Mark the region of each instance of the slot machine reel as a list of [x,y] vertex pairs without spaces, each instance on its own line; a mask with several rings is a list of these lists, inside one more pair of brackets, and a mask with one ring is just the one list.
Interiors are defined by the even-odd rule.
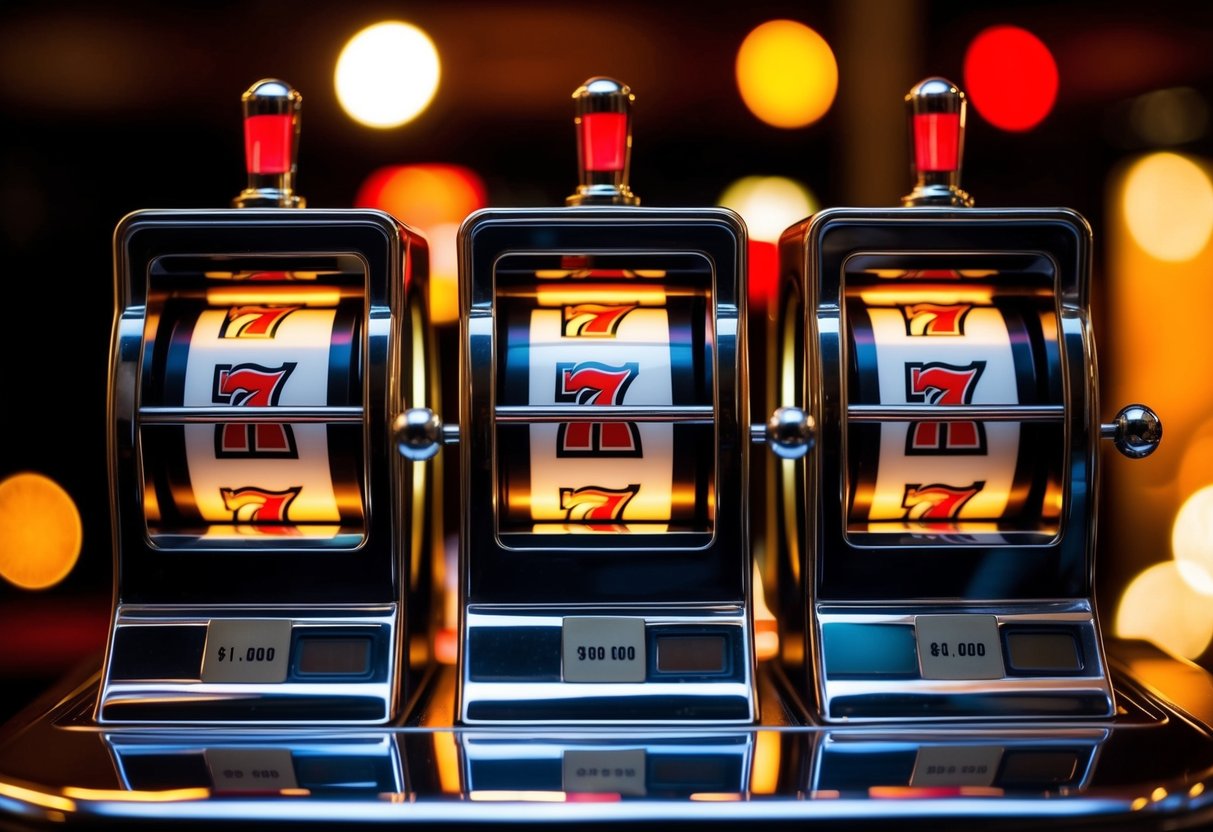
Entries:
[[[1080,215],[1066,208],[977,208],[959,185],[965,110],[964,94],[945,79],[929,78],[907,95],[916,184],[899,209],[831,208],[790,227],[780,241],[783,272],[791,274],[770,344],[778,381],[768,434],[779,457],[771,484],[778,499],[770,538],[777,542],[785,665],[810,694],[815,710],[829,722],[881,719],[1109,717],[1115,710],[1093,596],[1099,438],[1110,438],[1124,455],[1141,459],[1161,440],[1161,423],[1150,408],[1135,403],[1101,426],[1089,310],[1090,227]],[[804,464],[795,462],[815,440],[815,449]]]
[[466,219],[458,236],[462,293],[461,430],[453,430],[425,411],[402,414],[395,426],[400,451],[415,460],[432,455],[443,441],[460,441],[463,488],[458,719],[469,724],[565,723],[746,723],[757,719],[745,490],[748,454],[744,298],[745,225],[733,211],[717,208],[642,208],[629,186],[632,92],[613,78],[592,78],[573,94],[580,163],[579,187],[562,208],[480,210]]
[[390,417],[410,406],[436,401],[427,310],[428,245],[423,237],[380,210],[308,208],[294,189],[301,106],[300,93],[275,78],[254,84],[242,97],[248,185],[226,210],[136,210],[115,229],[116,316],[111,357],[109,411],[117,597],[95,718],[104,723],[385,723],[399,715],[414,678],[428,664],[438,506],[431,468],[416,472],[391,450]]

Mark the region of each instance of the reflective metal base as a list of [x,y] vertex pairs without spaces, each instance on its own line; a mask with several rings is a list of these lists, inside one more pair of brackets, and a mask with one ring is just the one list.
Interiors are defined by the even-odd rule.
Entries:
[[79,826],[162,827],[167,823],[241,822],[456,826],[525,823],[556,829],[593,822],[597,828],[645,823],[779,825],[827,828],[919,823],[923,829],[986,823],[1046,828],[1151,829],[1206,828],[1213,820],[1213,676],[1140,642],[1110,642],[1107,649],[1118,712],[1109,718],[930,725],[903,721],[858,725],[824,725],[808,715],[805,698],[772,668],[760,666],[761,723],[755,726],[682,728],[626,726],[562,728],[454,727],[454,671],[443,667],[405,720],[384,728],[260,728],[100,725],[93,719],[100,674],[65,682],[0,730],[0,807],[4,829],[60,828],[68,821]]

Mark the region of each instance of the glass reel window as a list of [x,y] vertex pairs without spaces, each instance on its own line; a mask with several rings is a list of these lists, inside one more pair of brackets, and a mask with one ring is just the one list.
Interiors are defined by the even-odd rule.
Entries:
[[366,537],[364,410],[362,375],[366,272],[360,258],[349,256],[293,258],[173,257],[156,259],[150,271],[138,418],[145,513],[150,540],[157,546],[234,547],[356,546]]
[[1064,401],[1055,276],[1050,261],[1043,257],[1009,254],[994,256],[859,256],[849,259],[844,275],[843,312],[846,331],[844,449],[846,469],[845,534],[856,545],[909,545],[947,542],[1044,544],[1057,538],[1063,511]]
[[624,535],[660,535],[657,546],[702,546],[712,538],[716,463],[713,273],[707,259],[697,255],[525,255],[504,256],[495,271],[495,426],[498,534],[506,546],[595,547]]

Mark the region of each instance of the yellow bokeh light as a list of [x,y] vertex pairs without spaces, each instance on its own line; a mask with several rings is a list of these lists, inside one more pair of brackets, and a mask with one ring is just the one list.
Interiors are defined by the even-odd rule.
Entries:
[[751,239],[761,241],[776,243],[784,230],[817,210],[816,200],[807,187],[792,179],[778,176],[747,176],[735,181],[728,186],[719,198],[719,204],[738,212],[745,220]]
[[828,43],[816,31],[801,23],[790,20],[772,20],[758,26],[747,35],[738,52],[735,67],[736,79],[743,102],[762,121],[779,128],[797,128],[811,124],[825,115],[834,100],[838,84],[838,69],[835,57]]
[[1196,591],[1183,576],[1177,561],[1167,561],[1150,567],[1136,576],[1123,593],[1116,613],[1114,632],[1118,637],[1147,639],[1166,651],[1189,659],[1195,659],[1203,653],[1213,638],[1213,608],[1208,597]]
[[[1206,420],[1197,427],[1187,430],[1183,451],[1174,480],[1176,494],[1185,497],[1207,486],[1213,485],[1213,420]],[[1186,415],[1197,416],[1209,406],[1203,401],[1193,400]]]
[[1185,500],[1178,512],[1172,530],[1172,553],[1180,568],[1180,573],[1193,588],[1206,595],[1213,595],[1213,484],[1197,491]]
[[426,33],[412,24],[398,21],[388,21],[372,25],[355,34],[346,44],[338,59],[334,76],[337,97],[342,107],[357,122],[375,128],[397,127],[413,119],[429,105],[436,92],[440,75],[439,57],[434,43]]
[[24,471],[0,481],[0,576],[19,587],[27,589],[43,589],[56,585],[68,575],[77,561],[82,543],[82,524],[78,510],[72,498],[54,481],[40,474]]
[[1122,209],[1127,227],[1135,242],[1152,257],[1165,261],[1178,262],[1194,258],[1205,248],[1213,231],[1213,184],[1203,168],[1191,159],[1174,153],[1153,153],[1136,162],[1127,173],[1123,194]]
[[437,223],[426,228],[426,234],[430,244],[430,318],[436,323],[452,323],[458,320],[459,310],[457,255],[457,235],[459,223]]

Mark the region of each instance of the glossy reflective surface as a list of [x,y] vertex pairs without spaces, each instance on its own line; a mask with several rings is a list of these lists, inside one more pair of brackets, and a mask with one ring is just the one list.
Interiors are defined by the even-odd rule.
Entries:
[[524,822],[533,826],[737,823],[750,827],[794,823],[800,828],[919,823],[930,825],[990,823],[1037,828],[1161,829],[1197,828],[1213,819],[1213,680],[1205,672],[1136,641],[1109,644],[1119,711],[1113,718],[936,726],[891,721],[875,725],[825,727],[807,718],[803,697],[768,667],[760,672],[763,722],[758,726],[713,728],[463,728],[453,725],[453,672],[444,667],[404,719],[389,727],[370,729],[113,728],[92,722],[97,674],[65,683],[0,731],[0,806],[16,828],[61,827],[64,821],[131,828],[187,821],[451,826]]

